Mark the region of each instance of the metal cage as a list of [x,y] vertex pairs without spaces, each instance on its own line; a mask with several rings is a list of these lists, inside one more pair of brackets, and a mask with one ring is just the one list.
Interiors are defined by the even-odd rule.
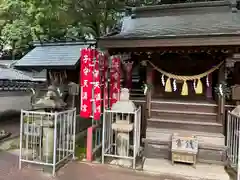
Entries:
[[21,110],[20,140],[20,147],[19,166],[20,170],[22,162],[30,163],[52,167],[52,174],[55,175],[56,167],[69,157],[72,156],[74,159],[75,143],[75,134],[76,114],[76,110],[75,108],[71,110],[67,110],[59,112],[53,112],[53,113],[41,111],[29,111]]
[[231,112],[228,112],[227,125],[227,148],[228,148],[227,152],[228,164],[237,174],[237,180],[239,180],[240,178],[240,163],[239,159],[240,155],[240,147],[239,149],[240,143],[239,133],[240,131],[240,116],[235,114]]
[[[134,112],[122,113],[124,112],[108,110],[104,110],[103,123],[102,144],[102,163],[106,162],[105,161],[105,157],[110,157],[117,158],[128,159],[132,160],[132,166],[135,170],[136,166],[136,159],[140,152],[141,147],[140,146],[141,121],[141,107],[138,107]],[[128,152],[126,156],[120,156],[117,152],[117,132],[113,130],[112,125],[116,122],[116,118],[117,116],[126,117],[126,116],[131,117],[127,120],[131,123],[133,123],[133,130],[130,132],[128,132],[129,139],[129,143],[127,146],[127,150]]]

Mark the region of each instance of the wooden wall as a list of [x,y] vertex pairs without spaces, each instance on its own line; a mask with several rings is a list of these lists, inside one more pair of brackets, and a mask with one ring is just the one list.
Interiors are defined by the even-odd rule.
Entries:
[[[222,61],[217,57],[204,53],[181,54],[173,53],[169,53],[162,55],[156,55],[158,54],[152,56],[151,60],[156,66],[165,71],[168,72],[179,75],[194,75],[203,73],[210,69],[215,65],[216,65]],[[153,83],[154,87],[153,96],[158,97],[188,99],[204,100],[210,98],[207,95],[206,78],[201,79],[203,86],[203,94],[197,96],[193,88],[193,82],[189,81],[188,84],[188,96],[185,97],[181,96],[181,90],[183,82],[177,82],[177,92],[166,93],[162,84],[161,79],[162,74],[155,70],[154,71],[154,76]],[[218,70],[212,73],[212,78],[211,82],[212,86],[212,94],[214,94],[214,88],[218,82]],[[165,77],[165,83],[168,77]]]

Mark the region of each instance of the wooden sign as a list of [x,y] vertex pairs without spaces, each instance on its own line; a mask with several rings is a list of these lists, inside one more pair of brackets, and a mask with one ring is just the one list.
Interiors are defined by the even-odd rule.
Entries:
[[194,136],[181,136],[177,134],[173,134],[172,139],[172,150],[187,152],[197,153],[198,151],[198,141],[196,137]]
[[191,163],[192,164],[195,166],[196,162],[196,156],[198,152],[198,141],[196,136],[192,136],[182,135],[182,136],[176,133],[175,132],[172,136],[172,163],[177,162]]

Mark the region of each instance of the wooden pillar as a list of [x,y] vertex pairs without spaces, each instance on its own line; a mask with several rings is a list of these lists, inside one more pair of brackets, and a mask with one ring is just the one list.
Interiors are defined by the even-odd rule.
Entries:
[[209,74],[208,77],[209,83],[209,87],[206,87],[206,95],[207,99],[211,99],[212,101],[213,96],[212,92],[213,88],[212,85],[213,87],[212,78],[212,74]]
[[147,69],[147,71],[146,76],[147,74],[146,81],[147,85],[151,85],[151,88],[148,89],[146,96],[146,116],[147,118],[151,117],[151,101],[153,90],[152,81],[153,83],[153,71],[152,66],[151,68],[148,64]]
[[[224,128],[225,120],[225,97],[218,95],[218,117],[217,122],[223,124],[223,128]],[[218,77],[218,84],[224,81],[225,81],[225,63],[223,63],[223,65],[219,68]]]

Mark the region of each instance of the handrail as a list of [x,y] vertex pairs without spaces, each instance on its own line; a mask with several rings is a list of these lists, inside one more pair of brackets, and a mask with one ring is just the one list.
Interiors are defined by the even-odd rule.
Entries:
[[240,114],[239,116],[229,111],[228,110],[228,114],[231,114],[229,115],[236,117],[234,118],[239,118],[240,120]]

